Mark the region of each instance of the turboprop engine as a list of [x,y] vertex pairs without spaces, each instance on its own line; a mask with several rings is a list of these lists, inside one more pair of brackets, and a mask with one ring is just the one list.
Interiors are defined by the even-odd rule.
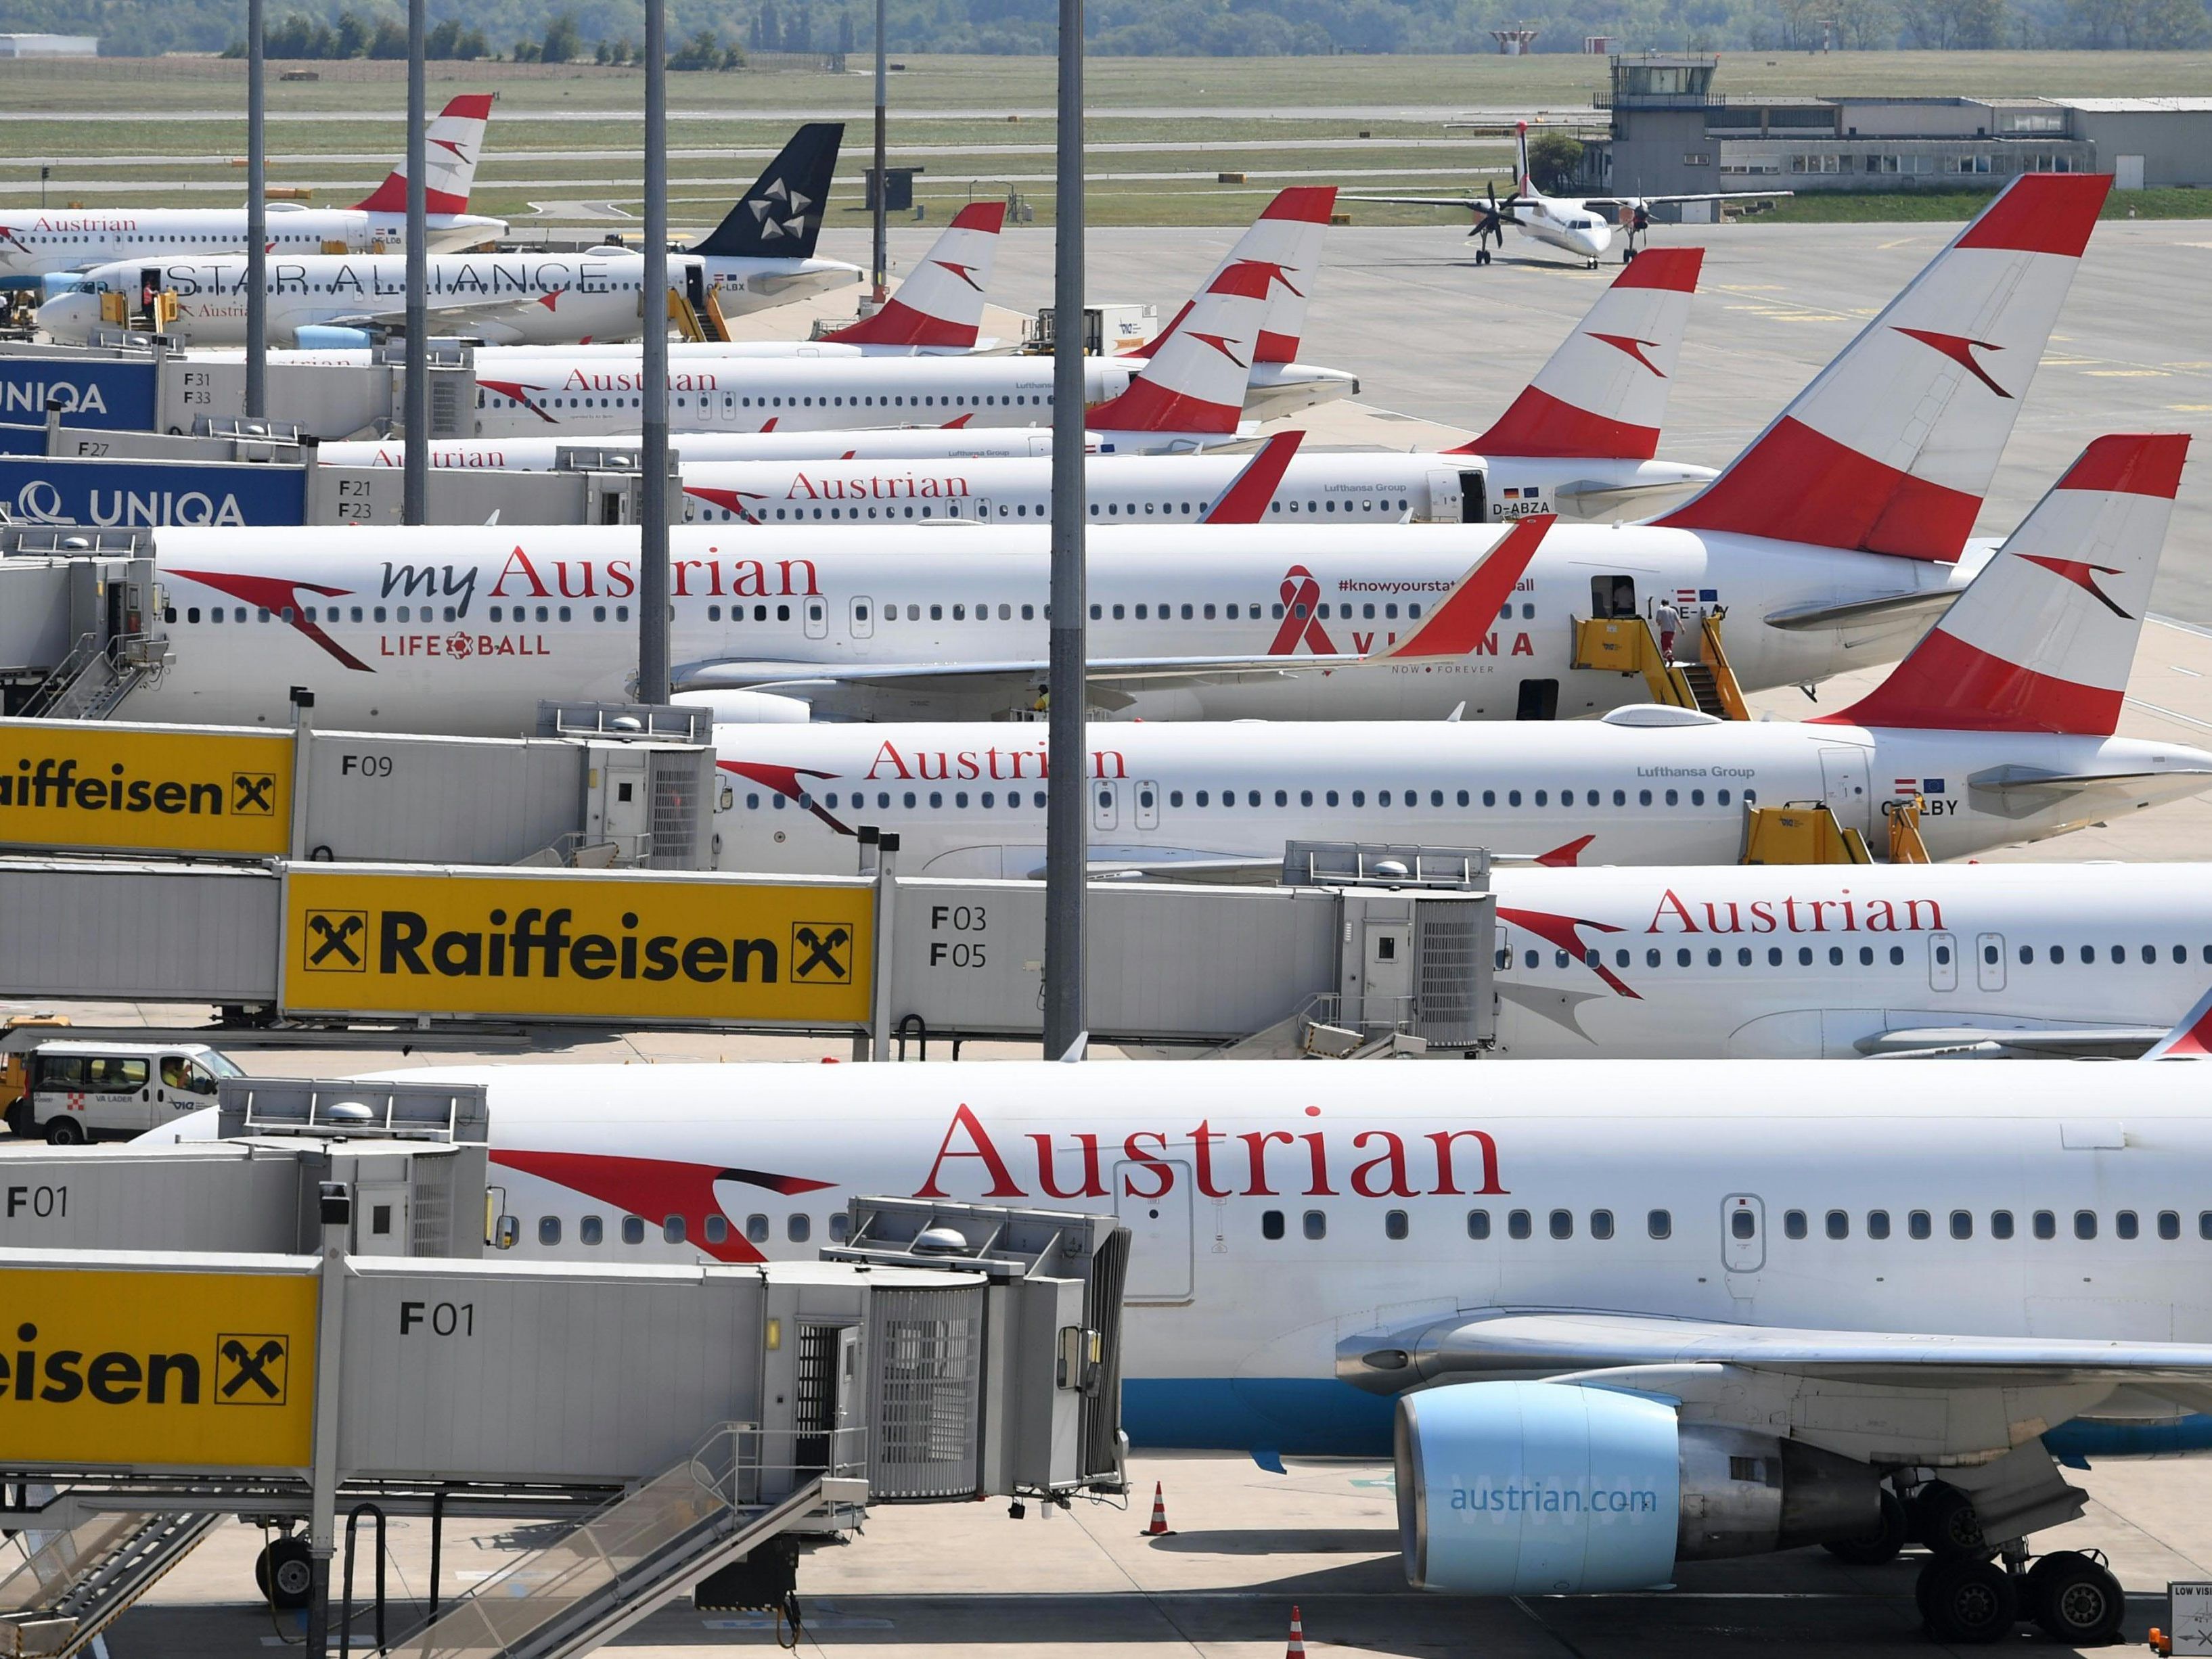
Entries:
[[1413,1587],[1472,1595],[1615,1591],[1668,1583],[1676,1561],[1736,1556],[1871,1536],[1881,1526],[1880,1471],[1855,1460],[1791,1441],[1726,1426],[1681,1423],[1672,1403],[1650,1395],[1569,1383],[1494,1382],[1443,1385],[1401,1397],[1395,1427],[1396,1486],[1405,1570]]

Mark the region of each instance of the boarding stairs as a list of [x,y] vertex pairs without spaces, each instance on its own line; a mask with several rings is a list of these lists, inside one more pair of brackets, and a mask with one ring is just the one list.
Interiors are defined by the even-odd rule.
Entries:
[[85,1650],[111,1624],[204,1539],[222,1517],[215,1513],[195,1511],[136,1511],[98,1513],[59,1530],[27,1529],[15,1534],[27,1553],[21,1563],[0,1580],[0,1656],[66,1659]]
[[1747,720],[1749,714],[1725,652],[1721,633],[1726,609],[1717,606],[1697,616],[1694,652],[1668,662],[1648,620],[1641,616],[1574,618],[1575,644],[1573,667],[1643,675],[1654,703],[1698,711],[1719,720]]
[[168,663],[171,653],[166,637],[148,634],[114,635],[103,640],[97,633],[88,632],[80,636],[70,653],[35,690],[21,712],[24,717],[64,720],[97,720],[107,718],[138,685]]
[[[611,1504],[557,1542],[524,1556],[386,1650],[392,1659],[568,1659],[591,1653],[713,1574],[784,1534],[842,1532],[856,1526],[868,1484],[857,1474],[859,1430],[839,1430],[807,1437],[829,1468],[770,1468],[761,1459],[761,1432],[749,1425],[723,1425],[710,1434],[691,1457]],[[785,1487],[788,1495],[765,1500],[762,1494]]]

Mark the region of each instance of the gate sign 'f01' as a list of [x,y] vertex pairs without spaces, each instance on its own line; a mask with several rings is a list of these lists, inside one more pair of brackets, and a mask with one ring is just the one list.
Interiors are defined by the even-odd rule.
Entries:
[[289,848],[293,741],[288,734],[120,726],[93,722],[0,721],[0,846],[280,857]]
[[294,866],[287,875],[284,1007],[291,1012],[419,1012],[648,1024],[659,1020],[837,1026],[865,1024],[870,1010],[872,888],[867,882],[762,882],[629,871],[616,874],[484,872],[453,876],[386,866]]
[[310,1261],[277,1271],[208,1273],[155,1268],[127,1271],[48,1266],[0,1267],[0,1304],[9,1310],[0,1337],[0,1461],[10,1468],[183,1466],[248,1469],[299,1469],[311,1463],[318,1289]]

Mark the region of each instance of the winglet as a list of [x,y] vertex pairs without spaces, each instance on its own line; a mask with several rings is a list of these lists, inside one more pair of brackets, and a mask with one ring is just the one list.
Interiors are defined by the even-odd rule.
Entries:
[[1291,459],[1295,457],[1304,435],[1304,431],[1293,431],[1271,435],[1208,510],[1200,522],[1207,524],[1254,524],[1262,520]]
[[1409,635],[1374,656],[1377,660],[1464,656],[1486,646],[1499,616],[1556,519],[1541,514],[1519,520]]
[[2208,990],[2174,1028],[2142,1057],[2146,1060],[2212,1058],[2212,990]]

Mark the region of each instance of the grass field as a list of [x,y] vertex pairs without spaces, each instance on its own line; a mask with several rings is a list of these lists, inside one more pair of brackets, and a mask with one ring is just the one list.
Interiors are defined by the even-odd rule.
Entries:
[[[1356,190],[1447,194],[1508,180],[1509,156],[1502,142],[1446,131],[1445,118],[1466,112],[1523,112],[1568,122],[1596,122],[1605,60],[1558,53],[1531,58],[1094,58],[1087,67],[1091,214],[1098,224],[1236,224],[1282,184],[1333,180]],[[243,65],[210,58],[0,63],[0,206],[36,204],[40,165],[52,166],[46,201],[89,206],[234,200],[241,185]],[[581,218],[570,204],[605,202],[634,212],[641,171],[634,137],[642,81],[638,70],[578,66],[432,64],[432,104],[459,89],[494,88],[501,99],[473,205],[529,223],[540,204],[554,222]],[[911,57],[891,83],[893,161],[924,167],[917,194],[937,217],[963,199],[1018,191],[1045,222],[1050,212],[1053,66],[1048,59]],[[1730,53],[1720,87],[1731,94],[2212,94],[2212,53]],[[856,209],[871,89],[864,74],[673,74],[670,91],[673,216],[682,224],[712,219],[801,118],[841,115],[853,121],[836,201]],[[306,65],[319,80],[271,82],[271,184],[312,187],[317,203],[346,202],[376,182],[399,147],[404,65],[360,61]],[[1974,193],[1934,191],[1916,194],[1798,198],[1777,209],[1777,220],[1958,219],[1972,212]],[[2212,195],[2163,191],[2132,195],[2114,210],[2154,216],[2212,215]],[[1361,222],[1422,222],[1434,213],[1363,205],[1350,209]],[[1244,173],[1243,184],[1217,183],[1220,172]]]

